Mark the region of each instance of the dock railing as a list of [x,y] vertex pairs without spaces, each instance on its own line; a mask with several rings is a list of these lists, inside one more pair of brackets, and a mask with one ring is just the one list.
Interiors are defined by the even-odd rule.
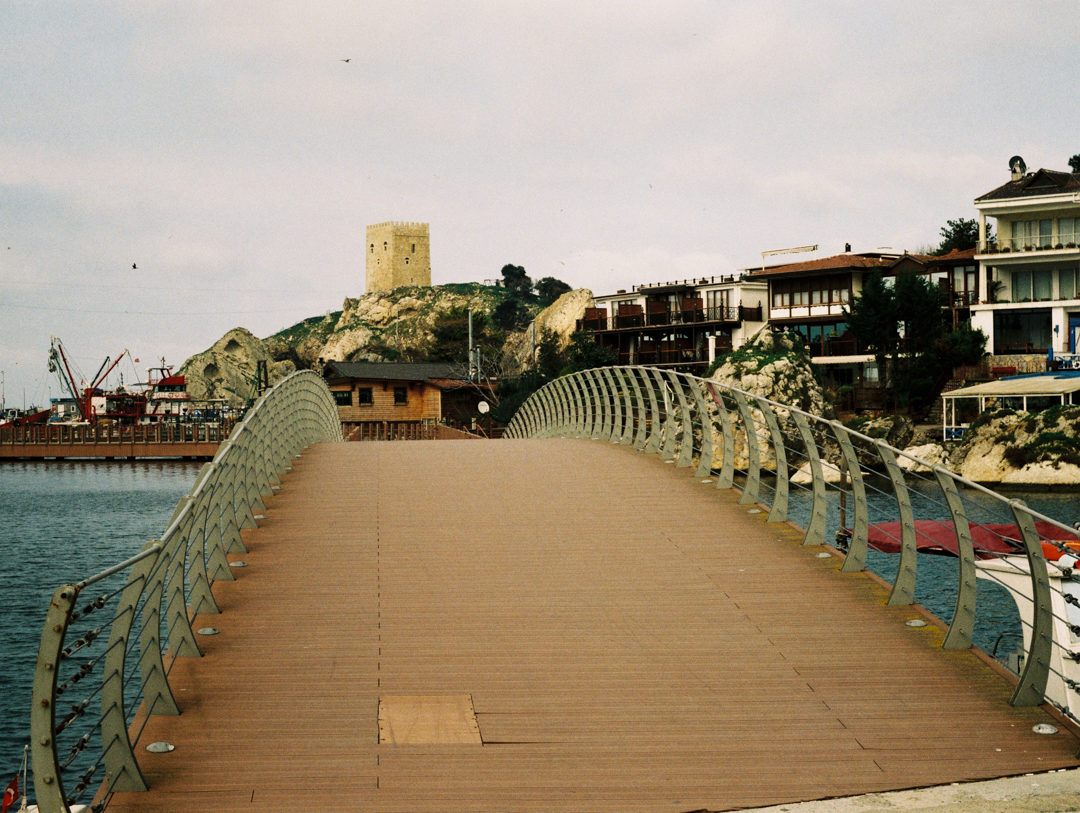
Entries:
[[146,790],[148,786],[136,756],[141,733],[150,715],[175,715],[180,712],[169,684],[169,673],[176,658],[201,657],[198,636],[216,632],[210,628],[192,629],[194,616],[219,613],[211,587],[215,581],[234,579],[232,569],[244,563],[227,559],[227,555],[246,552],[240,529],[254,527],[267,497],[273,494],[294,458],[311,443],[341,440],[341,428],[334,399],[322,378],[308,370],[291,374],[265,393],[236,426],[210,463],[203,465],[189,494],[180,500],[161,538],[148,541],[138,554],[104,571],[58,588],[52,596],[41,637],[32,692],[30,744],[36,802],[41,813],[69,813],[73,805],[86,804],[94,811],[104,810],[113,792]]
[[766,507],[768,523],[792,521],[804,532],[803,544],[820,546],[833,539],[845,555],[841,571],[863,571],[870,557],[890,588],[888,606],[920,604],[947,623],[943,649],[979,647],[994,656],[1003,636],[998,620],[977,621],[977,579],[1016,603],[1022,640],[1011,660],[1016,683],[1010,702],[1016,707],[1049,704],[1063,723],[1076,727],[1080,705],[1080,586],[1075,570],[1078,561],[1077,530],[949,471],[942,465],[920,459],[885,442],[799,408],[692,375],[650,367],[618,366],[588,370],[556,379],[529,397],[506,430],[506,438],[584,438],[626,445],[680,467],[696,467],[694,476],[718,489],[741,487],[741,505]]

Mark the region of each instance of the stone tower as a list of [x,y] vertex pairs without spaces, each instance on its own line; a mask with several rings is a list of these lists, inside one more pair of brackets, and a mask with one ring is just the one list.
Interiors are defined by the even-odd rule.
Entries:
[[429,227],[428,223],[400,222],[394,221],[367,226],[366,292],[386,291],[405,286],[431,286]]

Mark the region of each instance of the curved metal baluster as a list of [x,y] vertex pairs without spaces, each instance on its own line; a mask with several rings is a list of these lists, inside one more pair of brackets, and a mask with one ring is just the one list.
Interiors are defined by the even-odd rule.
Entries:
[[959,568],[958,593],[951,624],[942,645],[946,649],[970,649],[975,619],[976,595],[976,579],[974,554],[969,525],[957,484],[949,472],[941,466],[935,466],[933,470],[947,502],[957,539]]
[[573,395],[574,403],[574,430],[571,437],[581,438],[586,436],[586,413],[584,395],[583,397],[584,388],[583,384],[580,380],[580,374],[575,373],[567,378],[567,385],[570,389]]
[[710,475],[713,467],[713,451],[711,418],[700,380],[696,378],[687,378],[693,396],[701,428],[701,447],[698,466],[694,477],[703,478]]
[[636,430],[633,437],[632,447],[638,451],[644,451],[647,441],[647,430],[648,426],[647,413],[648,408],[642,393],[637,368],[630,367],[627,372],[632,388],[635,405],[633,413],[636,423]]
[[1031,641],[1020,680],[1010,701],[1013,706],[1038,706],[1044,702],[1053,651],[1053,616],[1051,592],[1047,567],[1040,540],[1032,516],[1027,512],[1025,503],[1019,500],[1011,500],[1010,506],[1025,548],[1032,584],[1032,593],[1034,608]]
[[642,382],[645,386],[649,397],[649,433],[647,442],[643,450],[646,453],[660,454],[661,428],[658,404],[656,396],[656,386],[662,386],[658,377],[654,376],[652,368],[639,368],[642,375]]
[[755,396],[758,406],[764,417],[771,436],[776,470],[776,482],[773,499],[767,521],[771,523],[786,521],[787,513],[789,494],[789,477],[786,452],[783,438],[776,415],[768,401],[760,396]]
[[868,507],[865,488],[860,464],[848,431],[838,420],[830,421],[830,426],[839,445],[849,475],[854,504],[854,521],[850,544],[841,570],[845,572],[861,571],[865,569],[868,541]]
[[693,451],[693,423],[684,392],[681,374],[668,370],[668,376],[677,400],[680,415],[681,433],[677,441],[679,450],[676,464],[678,468],[684,468],[692,465]]
[[622,443],[624,432],[622,396],[625,390],[621,376],[617,368],[603,368],[603,374],[607,379],[611,394],[613,417],[611,432],[608,438],[611,443],[617,444]]
[[658,389],[663,403],[664,419],[662,428],[663,442],[659,452],[660,458],[666,460],[675,458],[675,433],[673,411],[673,406],[666,377],[662,371],[656,368],[649,368],[656,380]]
[[[124,696],[124,682],[127,648],[139,601],[147,585],[149,575],[160,554],[138,561],[130,572],[127,585],[121,594],[112,626],[108,648],[104,656],[101,698],[101,733],[107,785],[111,792],[146,791],[148,786],[136,759],[129,734],[127,711]],[[143,546],[142,553],[156,546],[160,552],[160,542],[152,539]]]
[[827,518],[827,502],[825,481],[817,444],[806,418],[802,413],[793,410],[791,414],[804,445],[812,476],[812,501],[811,516],[804,538],[803,545],[820,545],[824,543]]
[[727,489],[733,487],[734,481],[734,469],[735,443],[734,430],[729,412],[723,401],[723,397],[718,385],[711,382],[707,385],[710,393],[716,405],[721,422],[721,427],[723,438],[723,457],[719,473],[716,482],[716,489]]
[[901,550],[897,573],[887,604],[889,606],[905,606],[913,603],[916,585],[917,567],[917,548],[912,505],[903,472],[891,447],[881,439],[876,444],[879,455],[884,463],[893,488],[893,492],[896,499],[901,531]]
[[760,460],[759,441],[756,428],[756,424],[743,394],[737,390],[731,390],[730,393],[737,405],[742,421],[746,437],[748,460],[748,468],[742,495],[739,504],[756,504],[759,500],[760,478]]
[[598,383],[601,401],[602,422],[598,440],[610,440],[613,430],[613,413],[611,401],[612,394],[607,374],[607,367],[593,370],[595,379]]

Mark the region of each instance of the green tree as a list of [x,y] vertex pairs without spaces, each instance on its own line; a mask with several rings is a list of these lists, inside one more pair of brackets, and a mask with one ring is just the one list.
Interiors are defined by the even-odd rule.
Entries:
[[571,336],[567,351],[567,365],[563,370],[563,374],[578,372],[598,367],[615,365],[619,359],[615,350],[600,345],[595,342],[592,331],[583,330],[574,332]]
[[564,282],[553,277],[544,277],[537,282],[535,286],[541,307],[547,307],[552,304],[563,294],[572,290],[571,286]]
[[[954,250],[962,251],[978,246],[979,228],[977,220],[961,218],[957,220],[949,220],[941,230],[942,241],[934,255],[943,256]],[[987,240],[992,239],[992,228],[988,223],[987,230]]]
[[888,361],[895,354],[899,336],[895,299],[892,287],[888,285],[879,271],[864,278],[862,293],[854,296],[850,306],[843,312],[851,333],[869,352],[873,353],[881,375],[885,379]]
[[528,309],[517,297],[511,297],[498,304],[492,314],[492,321],[500,329],[507,332],[520,331],[530,322],[530,314]]
[[1073,173],[1080,173],[1080,154],[1077,154],[1068,159],[1068,162]]
[[558,336],[552,331],[546,328],[541,330],[536,347],[536,356],[534,364],[515,376],[506,376],[500,381],[498,389],[498,404],[492,408],[492,417],[502,423],[507,424],[519,408],[533,393],[558,376],[566,361],[565,356],[560,350]]
[[504,288],[522,301],[532,301],[536,298],[533,293],[533,283],[523,267],[510,264],[506,264],[501,271]]
[[[436,319],[432,329],[432,342],[428,357],[430,361],[450,362],[468,365],[469,331],[469,313],[466,307],[457,307],[444,312]],[[505,336],[493,327],[486,313],[473,311],[473,345],[480,346],[488,355],[501,349]]]
[[948,365],[939,348],[945,329],[942,313],[942,294],[939,287],[927,276],[908,271],[889,281],[876,272],[865,279],[862,293],[855,297],[845,313],[852,335],[874,354],[887,399],[902,408],[919,408],[938,394],[934,390],[935,381]]

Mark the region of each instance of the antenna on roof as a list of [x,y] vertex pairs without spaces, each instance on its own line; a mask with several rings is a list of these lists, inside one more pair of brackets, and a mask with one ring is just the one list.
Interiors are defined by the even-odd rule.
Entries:
[[1009,165],[1012,176],[1012,180],[1017,180],[1025,175],[1027,171],[1026,164],[1021,156],[1017,155],[1009,159]]

